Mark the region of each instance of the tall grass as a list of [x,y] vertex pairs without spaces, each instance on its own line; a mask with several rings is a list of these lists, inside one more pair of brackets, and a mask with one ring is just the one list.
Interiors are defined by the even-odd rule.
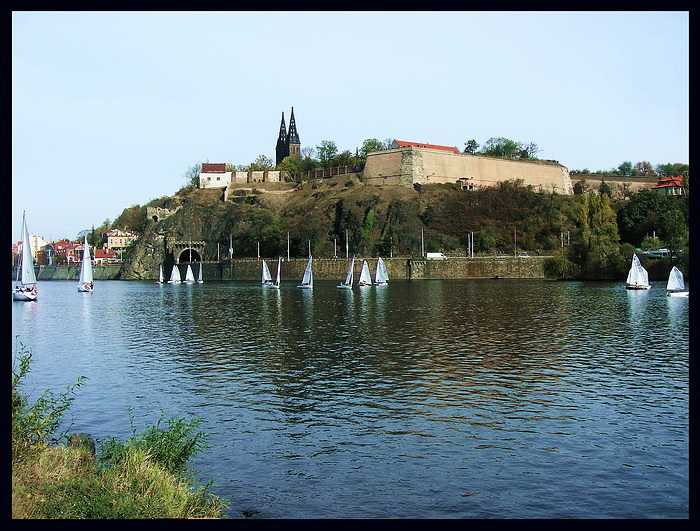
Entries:
[[88,445],[68,446],[67,431],[58,432],[63,416],[68,410],[75,391],[82,383],[82,377],[59,396],[47,391],[33,403],[23,393],[22,380],[31,368],[31,353],[23,346],[12,374],[12,518],[72,519],[185,518],[225,518],[227,502],[209,493],[210,484],[197,487],[192,472],[186,469],[186,465],[193,455],[207,448],[205,441],[207,435],[197,430],[202,420],[195,418],[189,421],[177,416],[165,420],[163,412],[157,423],[149,426],[140,434],[134,429],[131,409],[129,413],[133,436],[124,442],[110,437],[100,449],[99,455]]

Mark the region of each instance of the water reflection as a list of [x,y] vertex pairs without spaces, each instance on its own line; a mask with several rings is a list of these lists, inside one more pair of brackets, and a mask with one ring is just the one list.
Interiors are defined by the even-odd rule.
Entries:
[[[265,517],[605,517],[675,517],[686,514],[688,326],[688,299],[669,299],[659,289],[633,296],[617,283],[514,281],[394,281],[384,288],[337,290],[334,282],[320,282],[311,290],[262,288],[258,283],[209,282],[201,285],[160,285],[141,283],[104,283],[88,302],[52,283],[35,315],[28,305],[13,304],[13,329],[39,342],[37,378],[64,386],[74,379],[66,367],[90,373],[89,389],[75,400],[77,429],[106,437],[128,428],[123,411],[139,400],[138,421],[162,409],[205,417],[212,447],[197,463],[204,476],[217,476],[222,495],[234,496],[233,513],[250,507]],[[85,356],[85,335],[76,336],[66,349],[47,356],[44,345],[57,342],[56,306],[75,316],[76,330],[91,326],[105,338],[99,355]]]

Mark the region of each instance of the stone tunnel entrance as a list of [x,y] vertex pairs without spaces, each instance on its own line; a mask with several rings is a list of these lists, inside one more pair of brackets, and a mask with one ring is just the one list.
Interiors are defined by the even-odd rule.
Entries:
[[205,241],[180,241],[175,240],[167,242],[166,247],[169,255],[171,256],[175,263],[200,262],[204,260],[204,253]]

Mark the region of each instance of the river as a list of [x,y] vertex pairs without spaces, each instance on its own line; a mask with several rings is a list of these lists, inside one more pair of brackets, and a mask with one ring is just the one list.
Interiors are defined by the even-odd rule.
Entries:
[[71,431],[89,433],[99,441],[111,436],[127,439],[131,434],[127,409],[132,407],[136,428],[156,421],[161,413],[201,417],[211,447],[190,462],[204,482],[213,477],[212,492],[231,500],[229,516],[259,518],[688,518],[689,442],[689,299],[665,297],[665,283],[653,282],[651,291],[626,291],[622,282],[559,282],[539,280],[395,280],[388,286],[337,290],[333,281],[317,282],[313,291],[296,289],[297,279],[284,280],[281,290],[273,290],[251,281],[175,285],[147,282],[97,281],[94,294],[77,293],[75,281],[40,281],[38,302],[12,302],[13,354],[25,344],[34,358],[26,386],[37,396],[45,389],[61,392],[81,375],[88,377],[71,406]]

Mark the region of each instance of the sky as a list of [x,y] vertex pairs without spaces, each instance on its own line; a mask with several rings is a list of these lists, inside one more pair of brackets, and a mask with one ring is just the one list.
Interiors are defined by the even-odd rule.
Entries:
[[273,160],[282,113],[288,126],[292,106],[303,150],[332,140],[340,151],[356,151],[365,139],[394,139],[459,147],[474,138],[481,146],[494,136],[539,146],[538,158],[555,160],[570,169],[609,170],[624,162],[689,163],[689,12],[645,12],[315,11],[201,11],[13,11],[12,16],[12,241],[18,241],[25,210],[29,232],[51,242],[114,219],[126,208],[175,193],[186,184],[187,169],[202,162],[249,164],[262,154]]

